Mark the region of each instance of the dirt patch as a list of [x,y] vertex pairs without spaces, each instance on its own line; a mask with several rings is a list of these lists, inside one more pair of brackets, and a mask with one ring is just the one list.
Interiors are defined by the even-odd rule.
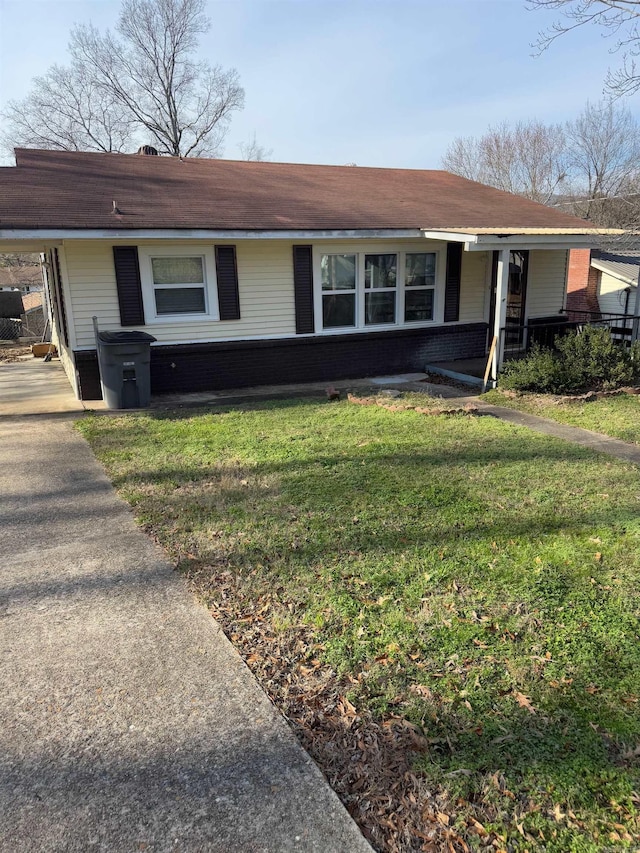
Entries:
[[348,402],[358,405],[378,406],[392,412],[413,410],[420,414],[429,415],[457,415],[461,414],[472,415],[477,415],[479,411],[478,407],[468,403],[463,406],[449,406],[437,403],[428,405],[415,405],[404,401],[400,398],[394,401],[387,397],[375,396],[368,396],[362,397],[352,394],[348,394]]
[[439,374],[431,373],[427,373],[427,378],[418,381],[422,383],[426,383],[434,385],[443,385],[459,389],[464,391],[468,394],[473,393],[478,393],[478,386],[473,384],[465,383],[450,377]]
[[31,349],[29,345],[0,345],[0,363],[12,363],[24,360],[27,357],[31,356]]

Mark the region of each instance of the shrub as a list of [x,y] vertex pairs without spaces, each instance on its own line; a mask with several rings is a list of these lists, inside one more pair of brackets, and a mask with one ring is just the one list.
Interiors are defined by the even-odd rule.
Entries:
[[506,389],[535,391],[541,393],[578,393],[589,390],[610,390],[621,386],[635,383],[640,380],[640,343],[636,342],[629,348],[613,340],[607,328],[588,326],[580,333],[557,336],[554,349],[544,348],[536,345],[526,357],[506,365],[500,379],[500,386]]

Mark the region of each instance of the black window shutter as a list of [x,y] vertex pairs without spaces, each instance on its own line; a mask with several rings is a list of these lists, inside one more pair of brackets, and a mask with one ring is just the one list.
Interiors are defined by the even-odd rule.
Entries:
[[461,266],[462,264],[462,243],[447,243],[447,249],[445,291],[444,320],[446,322],[458,321],[459,317],[460,297]]
[[121,326],[136,326],[145,324],[137,246],[114,246],[113,250]]
[[215,246],[215,253],[218,296],[220,320],[240,320],[240,307],[235,246]]
[[312,333],[315,331],[314,318],[314,304],[312,258],[312,246],[293,246],[293,255],[296,334]]

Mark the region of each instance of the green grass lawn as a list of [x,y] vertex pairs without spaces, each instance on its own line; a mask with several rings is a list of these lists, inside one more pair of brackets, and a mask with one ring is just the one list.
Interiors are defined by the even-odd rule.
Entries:
[[[176,412],[85,418],[78,425],[142,525],[157,538],[191,579],[292,722],[315,715],[303,738],[351,809],[380,850],[600,851],[638,847],[640,731],[640,480],[638,468],[490,418],[421,416],[415,412],[297,400],[216,413]],[[386,788],[374,809],[374,781],[351,757],[340,773],[334,771],[336,749],[313,750],[329,720],[342,713],[340,735],[364,764],[375,761]],[[380,732],[410,731],[413,745],[404,747],[405,769],[386,768],[367,745],[367,719]]]
[[506,396],[497,390],[489,392],[482,397],[487,402],[546,417],[559,422],[577,426],[614,437],[630,443],[640,444],[640,396],[631,394],[622,394],[587,402],[554,402],[553,398],[545,395],[523,394],[516,397]]

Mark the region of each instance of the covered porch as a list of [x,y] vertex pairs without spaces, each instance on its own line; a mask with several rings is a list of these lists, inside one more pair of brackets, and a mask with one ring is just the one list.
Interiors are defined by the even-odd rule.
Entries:
[[568,253],[571,248],[592,246],[597,239],[594,229],[541,229],[522,228],[505,230],[499,233],[492,229],[478,229],[470,233],[446,232],[446,239],[463,243],[463,255],[485,252],[488,284],[485,299],[485,318],[487,325],[485,354],[472,358],[453,358],[427,363],[424,370],[472,385],[494,387],[505,361],[525,355],[534,344],[552,347],[557,336],[580,331],[585,325],[596,323],[608,326],[616,339],[629,341],[638,338],[638,318],[633,315],[592,315],[588,312],[568,314],[566,308]]
[[[557,337],[572,334],[580,334],[586,326],[591,325],[608,329],[613,340],[623,346],[629,346],[640,338],[640,314],[618,314],[572,310],[558,315],[558,317],[530,323],[509,323],[508,317],[506,326],[500,329],[500,338],[502,345],[502,360],[500,368],[510,360],[521,358],[529,352],[534,345],[553,348]],[[497,376],[493,375],[494,354],[490,351],[488,356],[483,357],[437,361],[425,365],[425,372],[454,380],[475,387],[492,388],[497,385]]]

